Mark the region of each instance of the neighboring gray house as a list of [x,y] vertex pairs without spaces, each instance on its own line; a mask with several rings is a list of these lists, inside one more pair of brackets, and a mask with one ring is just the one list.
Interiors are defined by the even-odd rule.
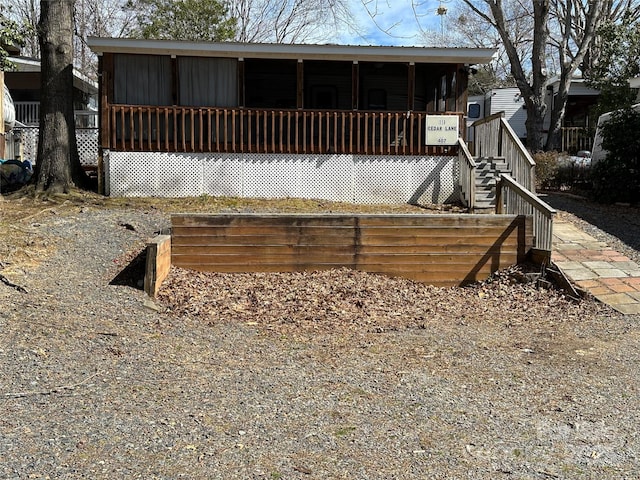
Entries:
[[[574,154],[578,151],[591,149],[592,137],[595,126],[591,117],[591,110],[598,100],[600,92],[587,86],[585,80],[581,78],[572,79],[559,144],[555,147],[560,151],[566,151]],[[474,121],[481,119],[502,111],[505,113],[505,118],[521,140],[526,144],[526,125],[527,113],[525,104],[517,87],[505,87],[491,90],[484,95],[468,97],[467,124],[470,127]],[[545,136],[548,131],[552,109],[558,92],[559,79],[555,78],[548,81],[546,89],[546,97],[547,111],[544,122]],[[467,138],[472,139],[470,131]]]

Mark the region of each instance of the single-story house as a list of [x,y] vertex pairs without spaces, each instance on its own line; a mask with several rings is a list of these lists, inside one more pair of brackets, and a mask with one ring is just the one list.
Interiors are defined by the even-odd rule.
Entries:
[[[590,150],[595,127],[592,112],[597,103],[600,94],[599,90],[589,87],[583,78],[574,78],[571,83],[560,135],[556,148],[560,151],[566,151],[573,154],[581,150]],[[474,121],[502,112],[517,136],[525,143],[527,134],[526,130],[527,110],[519,89],[515,87],[504,87],[490,90],[486,94],[470,96],[468,104],[468,127],[472,125]],[[548,107],[544,121],[545,134],[549,131],[551,112],[556,101],[559,87],[559,79],[555,77],[547,82],[545,100]]]
[[426,201],[436,203],[458,200],[458,137],[464,137],[468,71],[471,65],[490,62],[493,49],[219,43],[111,38],[89,38],[88,45],[99,57],[100,92],[99,96],[100,144],[104,157],[105,193],[121,196],[189,196],[202,194],[259,197],[301,197],[365,203]]
[[[597,119],[593,118],[593,112],[599,99],[600,91],[589,86],[583,78],[572,78],[569,90],[561,132],[556,149],[560,151],[566,151],[573,155],[582,150],[591,150],[594,135],[596,127],[595,123]],[[546,90],[547,94],[546,101],[548,107],[545,122],[545,128],[549,127],[553,107],[557,97],[559,85],[559,79],[555,77],[549,80]]]
[[[28,126],[39,126],[39,113],[41,82],[41,68],[39,59],[16,56],[8,57],[15,67],[13,71],[5,72],[5,82],[12,94],[16,109],[16,121]],[[76,122],[78,127],[91,127],[96,125],[96,114],[98,86],[96,82],[74,69],[73,81],[74,87],[74,109],[76,113]]]

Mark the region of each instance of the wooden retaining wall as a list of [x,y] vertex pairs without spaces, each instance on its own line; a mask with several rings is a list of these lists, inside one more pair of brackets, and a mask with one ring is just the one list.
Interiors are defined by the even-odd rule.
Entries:
[[170,270],[171,264],[171,237],[168,235],[158,235],[147,243],[146,252],[146,260],[144,284],[144,291],[151,297],[155,297],[159,290],[163,281],[167,276]]
[[202,271],[231,272],[284,272],[318,270],[346,267],[368,272],[405,277],[416,281],[442,286],[462,285],[487,278],[492,272],[524,260],[532,245],[532,220],[530,216],[501,215],[292,215],[281,214],[261,215],[256,214],[202,215],[185,214],[172,216],[172,265]]

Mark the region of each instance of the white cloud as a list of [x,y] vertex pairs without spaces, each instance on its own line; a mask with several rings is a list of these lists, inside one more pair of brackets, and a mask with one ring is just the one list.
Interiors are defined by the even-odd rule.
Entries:
[[403,46],[424,44],[421,34],[424,31],[439,31],[441,18],[437,14],[438,5],[446,6],[451,0],[445,0],[441,2],[437,0],[350,0],[354,22],[359,30],[359,34],[351,33],[343,33],[339,35],[339,43],[374,45],[398,45]]

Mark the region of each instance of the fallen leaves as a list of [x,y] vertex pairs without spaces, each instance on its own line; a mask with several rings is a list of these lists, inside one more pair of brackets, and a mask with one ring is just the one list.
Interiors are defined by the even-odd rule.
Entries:
[[403,279],[365,273],[344,268],[324,271],[289,273],[245,273],[235,274],[194,272],[173,267],[158,296],[159,302],[172,314],[197,319],[214,324],[222,322],[236,322],[263,327],[281,332],[369,332],[380,333],[401,328],[426,328],[431,322],[450,322],[452,317],[464,322],[488,322],[499,321],[519,322],[550,321],[560,312],[578,314],[581,310],[598,308],[591,302],[574,303],[565,298],[560,290],[537,289],[535,282],[526,281],[520,266],[500,272],[485,282],[462,288],[440,288]]

